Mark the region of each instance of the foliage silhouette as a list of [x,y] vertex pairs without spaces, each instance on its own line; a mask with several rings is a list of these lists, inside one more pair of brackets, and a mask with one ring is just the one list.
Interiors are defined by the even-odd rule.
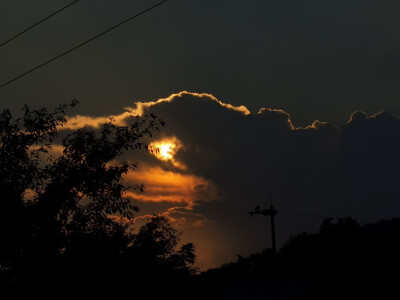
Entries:
[[190,267],[195,259],[193,244],[187,244],[178,249],[179,234],[163,216],[155,216],[136,234],[131,232],[133,213],[139,209],[123,194],[130,190],[143,191],[143,184],[127,186],[122,183],[123,175],[137,168],[137,164],[118,160],[126,151],[147,149],[151,151],[143,141],[146,136],[150,137],[166,123],[152,114],[135,118],[129,126],[118,126],[111,120],[97,131],[82,128],[71,133],[62,139],[62,153],[57,157],[51,156],[44,162],[42,155],[49,155],[55,141],[58,137],[58,129],[67,122],[65,110],[76,105],[76,100],[69,105],[63,105],[50,112],[46,109],[32,110],[26,105],[22,110],[22,117],[14,119],[9,110],[3,110],[0,115],[0,210],[2,214],[0,221],[0,279],[2,285],[19,287],[29,285],[34,287],[47,286],[57,287],[61,291],[69,290],[73,287],[82,288],[89,283],[96,284],[138,278],[138,274],[127,270],[127,266],[151,274],[188,274],[194,270]]
[[153,216],[150,221],[140,228],[139,233],[133,236],[132,242],[132,246],[128,248],[126,255],[133,258],[139,258],[141,263],[137,262],[136,267],[141,267],[143,272],[148,272],[148,270],[157,271],[158,275],[173,275],[169,273],[181,273],[185,274],[194,272],[196,270],[188,266],[194,264],[195,259],[194,250],[194,245],[190,243],[182,245],[178,250],[177,247],[180,240],[180,234],[175,229],[171,227],[167,219],[163,216]]
[[[291,237],[275,256],[270,248],[261,253],[243,257],[239,256],[237,262],[230,263],[215,269],[211,269],[197,276],[197,285],[204,286],[197,298],[202,299],[339,299],[386,299],[397,293],[397,273],[400,268],[400,219],[384,220],[371,224],[361,226],[353,219],[348,217],[338,220],[335,224],[331,219],[327,219],[322,222],[318,233],[301,233]],[[277,270],[276,274],[274,268],[277,264]]]
[[[58,157],[50,156],[46,162],[42,156],[50,154],[60,126],[66,123],[65,110],[76,105],[76,100],[69,105],[63,105],[50,112],[46,109],[32,110],[24,105],[21,118],[14,119],[7,109],[0,113],[0,238],[0,285],[13,288],[30,287],[28,291],[52,288],[61,293],[95,289],[100,293],[104,290],[100,287],[121,289],[134,285],[147,296],[201,299],[263,299],[276,292],[285,299],[337,299],[384,298],[396,291],[397,281],[396,273],[400,268],[400,219],[395,219],[362,226],[351,218],[340,219],[335,223],[329,219],[325,220],[317,233],[302,233],[290,238],[276,255],[269,249],[246,258],[239,256],[238,261],[194,276],[195,251],[193,243],[180,245],[180,233],[172,227],[167,218],[155,215],[135,233],[131,229],[134,213],[139,209],[123,194],[130,190],[143,190],[143,185],[125,186],[122,182],[124,174],[137,168],[137,164],[118,160],[126,151],[148,149],[143,139],[160,129],[165,123],[154,115],[135,118],[131,126],[117,126],[112,120],[96,131],[83,128],[71,133],[62,139],[63,152]],[[121,294],[130,295],[129,291]]]
[[[28,189],[35,190],[42,180],[42,171],[39,158],[40,153],[45,153],[51,148],[50,144],[57,135],[57,127],[67,122],[64,116],[67,105],[57,107],[54,112],[49,113],[46,109],[36,110],[31,110],[25,105],[22,110],[22,117],[13,120],[10,110],[3,110],[0,115],[0,209],[2,213],[0,220],[0,236],[2,243],[0,250],[0,263],[2,274],[7,273],[9,278],[15,278],[18,267],[22,268],[21,264],[33,237],[35,236],[36,224],[34,225],[33,206],[24,202],[24,194]],[[70,106],[75,106],[77,102],[73,101]]]

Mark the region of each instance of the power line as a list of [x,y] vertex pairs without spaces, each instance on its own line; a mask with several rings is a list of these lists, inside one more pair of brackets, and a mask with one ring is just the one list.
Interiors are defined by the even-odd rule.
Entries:
[[296,212],[288,210],[283,210],[277,209],[277,211],[287,213],[298,215],[306,216],[311,217],[326,219],[333,218],[331,217],[323,216],[319,215],[309,214],[308,213]]
[[10,38],[4,42],[0,44],[0,48],[1,47],[5,45],[18,37],[23,34],[37,26],[43,22],[47,20],[64,10],[81,0],[75,0],[62,8],[54,12],[48,16],[32,25],[25,29],[19,33]]
[[101,36],[107,33],[128,22],[146,13],[159,6],[168,1],[169,0],[164,0],[144,10],[125,20],[119,23],[100,33],[80,44],[60,54],[29,70],[8,81],[1,85],[0,84],[0,88],[1,88],[19,79],[40,68],[62,57],[87,44]]

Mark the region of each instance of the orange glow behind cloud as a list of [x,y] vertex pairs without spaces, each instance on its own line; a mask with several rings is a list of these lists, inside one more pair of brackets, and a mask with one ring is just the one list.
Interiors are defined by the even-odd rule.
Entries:
[[[134,191],[126,192],[124,196],[140,202],[163,203],[168,203],[169,207],[165,210],[158,213],[168,218],[170,222],[179,228],[200,227],[211,222],[201,214],[195,212],[194,209],[200,202],[215,201],[220,199],[217,187],[210,181],[195,175],[164,170],[160,167],[153,167],[145,166],[139,171],[129,172],[124,179],[130,183],[134,183],[145,182],[145,192],[138,192]],[[139,221],[139,223],[151,217],[151,213],[135,217],[135,222]]]
[[171,137],[167,138],[150,143],[149,148],[153,150],[150,153],[160,160],[165,162],[170,163],[175,167],[182,170],[186,170],[186,166],[182,163],[177,160],[175,156],[178,151],[182,148],[181,142],[175,137]]
[[145,191],[141,193],[133,191],[128,192],[124,195],[138,201],[147,202],[168,202],[176,204],[185,204],[187,208],[192,208],[197,202],[218,200],[218,194],[217,189],[213,183],[201,177],[191,174],[186,174],[164,170],[159,167],[144,167],[141,171],[137,170],[129,173],[125,176],[125,180],[131,183],[145,183]]

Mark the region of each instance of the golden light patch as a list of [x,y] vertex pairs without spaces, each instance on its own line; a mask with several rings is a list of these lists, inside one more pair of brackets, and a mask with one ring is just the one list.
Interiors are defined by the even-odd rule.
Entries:
[[169,138],[165,138],[161,140],[153,142],[149,145],[150,153],[160,160],[162,161],[171,163],[175,167],[182,170],[186,169],[185,165],[177,160],[176,157],[177,152],[182,148],[182,143],[175,137],[171,137]]
[[[161,215],[167,218],[172,225],[180,231],[184,231],[191,238],[188,241],[182,240],[182,242],[194,242],[197,248],[196,252],[198,256],[196,266],[200,267],[205,270],[212,265],[216,265],[215,258],[212,254],[215,249],[212,245],[208,245],[210,236],[215,240],[214,234],[210,229],[213,221],[205,216],[196,208],[204,202],[221,201],[222,197],[217,185],[206,178],[178,170],[173,171],[164,169],[160,167],[145,165],[140,165],[140,168],[133,171],[129,171],[124,177],[124,181],[130,184],[144,183],[145,189],[143,192],[135,191],[126,192],[124,196],[141,203],[134,203],[140,208],[147,205],[147,211],[140,211],[135,215],[134,222],[134,227],[137,229],[144,225],[154,214]],[[200,233],[207,232],[206,238]]]
[[[175,206],[177,207],[172,207],[168,209],[157,213],[156,215],[160,215],[166,217],[170,223],[172,223],[177,229],[183,230],[189,228],[196,228],[203,227],[207,225],[212,223],[212,221],[201,214],[194,212],[192,207],[185,207]],[[152,218],[155,214],[146,214],[135,217],[133,222],[137,225],[142,225],[148,220]]]
[[192,207],[196,202],[203,201],[210,201],[219,200],[218,191],[215,185],[210,181],[202,177],[191,174],[185,174],[177,172],[167,171],[159,167],[144,167],[143,170],[136,170],[128,173],[124,178],[128,183],[144,183],[145,187],[144,192],[129,191],[124,195],[138,201],[147,202],[160,202],[185,203],[186,208]]
[[[50,162],[54,161],[53,160],[58,158],[63,155],[64,146],[57,144],[52,144],[50,148],[46,148],[47,152],[43,152],[41,151],[37,153],[38,155],[40,166],[43,167]],[[41,150],[40,149],[44,146],[38,145],[32,145],[27,151],[31,154],[35,151]]]
[[166,144],[161,144],[159,147],[159,151],[158,155],[160,159],[165,160],[172,160],[173,158],[173,154],[175,151],[176,145],[171,143],[164,143]]
[[[50,148],[47,148],[48,154],[47,156],[52,155],[58,157],[62,155],[63,153],[64,148],[63,145],[57,144],[52,144]],[[45,145],[33,145],[29,148],[29,152],[36,151],[43,147]],[[41,153],[44,154],[46,153]]]
[[33,200],[36,195],[34,191],[35,190],[30,189],[26,189],[23,194],[23,201],[25,202],[29,202]]

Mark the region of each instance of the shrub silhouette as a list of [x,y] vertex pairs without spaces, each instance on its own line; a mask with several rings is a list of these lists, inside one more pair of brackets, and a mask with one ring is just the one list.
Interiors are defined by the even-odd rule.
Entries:
[[129,190],[143,190],[143,185],[124,185],[121,181],[124,174],[137,168],[137,164],[118,160],[127,151],[148,149],[143,140],[166,124],[153,114],[133,118],[132,125],[118,126],[111,120],[97,131],[82,128],[71,133],[62,139],[63,152],[58,157],[50,156],[45,162],[41,156],[50,154],[54,142],[58,137],[58,129],[66,123],[65,110],[76,105],[76,100],[69,105],[63,105],[50,112],[46,109],[32,110],[26,105],[22,110],[22,117],[14,119],[9,110],[3,110],[0,116],[0,210],[3,216],[0,220],[0,273],[2,285],[11,286],[52,286],[61,289],[83,286],[88,283],[114,282],[127,276],[134,277],[132,271],[126,271],[126,265],[153,274],[189,273],[195,258],[193,244],[187,244],[178,249],[179,235],[163,216],[155,216],[135,235],[130,230],[133,214],[139,209],[123,194]]

